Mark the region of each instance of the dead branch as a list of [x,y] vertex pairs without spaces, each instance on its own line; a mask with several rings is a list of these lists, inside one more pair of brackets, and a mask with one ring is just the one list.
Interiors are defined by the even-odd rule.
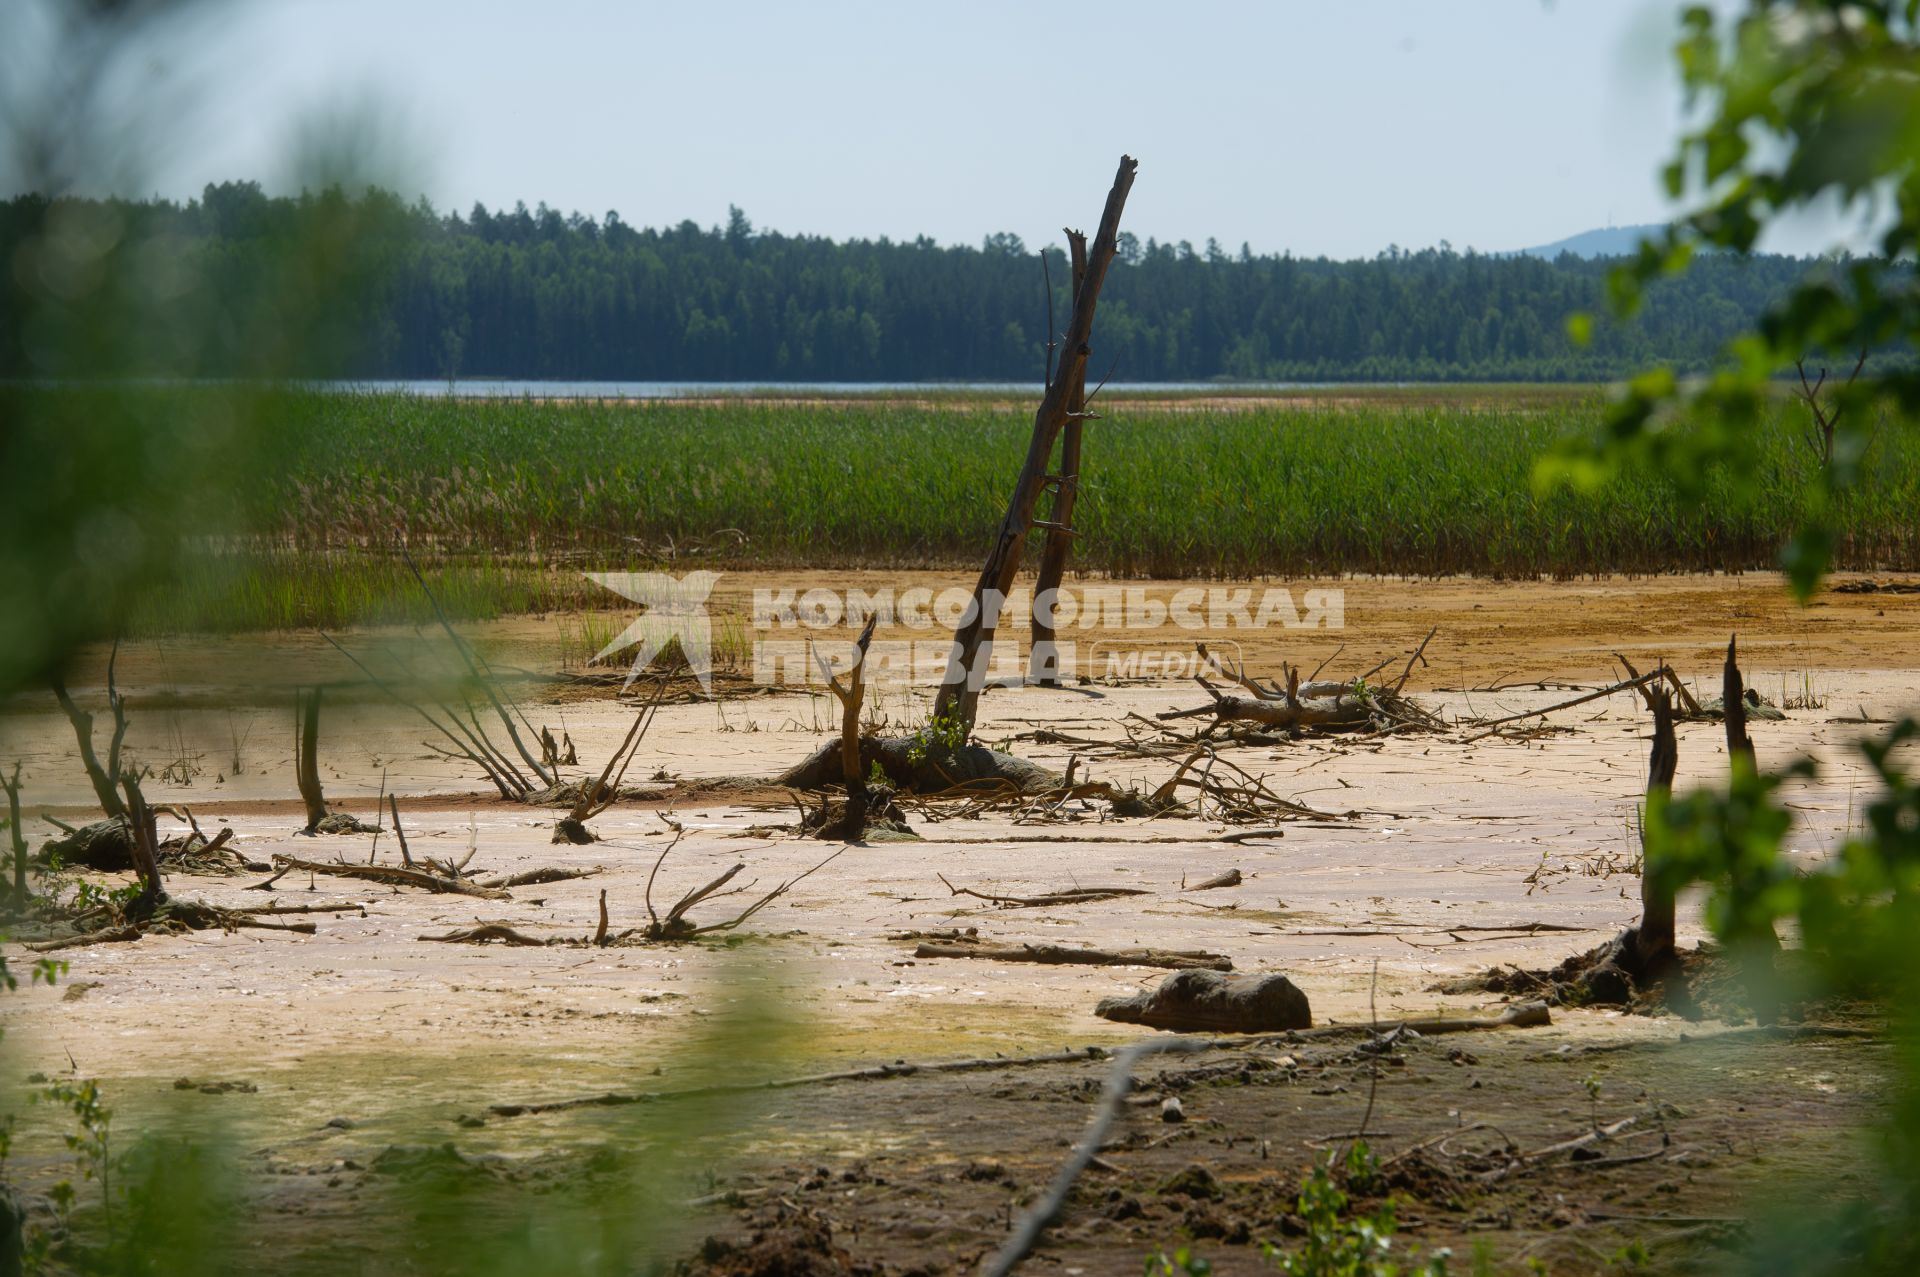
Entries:
[[401,856],[403,866],[411,868],[413,864],[407,840],[403,829],[397,804],[397,798],[394,794],[388,793],[388,805]]
[[567,869],[555,867],[545,867],[487,880],[479,885],[502,890],[521,886],[538,885],[581,879],[599,875],[604,871],[602,866],[584,869]]
[[922,943],[915,949],[914,958],[961,958],[1054,965],[1139,966],[1174,969],[1199,968],[1230,972],[1234,966],[1229,956],[1203,951],[1173,951],[1153,949],[1106,950],[1046,944],[999,945],[938,943]]
[[956,887],[941,874],[936,875],[954,896],[965,895],[1004,907],[1035,907],[1078,904],[1108,899],[1153,894],[1150,890],[1127,888],[1098,888],[1074,889],[1028,897],[1003,896],[984,893],[970,889]]
[[1485,1182],[1497,1182],[1560,1153],[1570,1153],[1621,1134],[1637,1124],[1637,1117],[1627,1117],[1602,1127],[1596,1127],[1580,1136],[1528,1152],[1520,1153],[1504,1165],[1482,1174],[1479,1178]]
[[1624,690],[1641,688],[1650,683],[1664,681],[1667,677],[1665,666],[1648,674],[1631,678],[1537,710],[1515,714],[1492,720],[1483,720],[1473,725],[1483,730],[1463,739],[1462,744],[1470,744],[1495,734],[1499,728],[1511,723],[1544,716],[1609,696]]
[[468,881],[415,868],[357,865],[340,862],[311,861],[276,853],[271,859],[277,870],[271,878],[250,889],[271,889],[272,885],[288,873],[298,871],[363,880],[396,887],[413,887],[437,893],[465,895],[491,899],[511,899],[506,890],[482,886]]
[[441,627],[503,725],[518,753],[534,774],[550,787],[558,784],[557,777],[542,764],[528,748],[513,720],[494,691],[489,671],[482,673],[483,662],[456,631],[408,551],[402,546],[403,558],[429,602]]
[[667,686],[666,677],[657,678],[653,698],[640,710],[622,742],[610,755],[601,773],[592,783],[579,788],[567,817],[557,822],[552,841],[584,845],[596,839],[584,822],[603,812],[617,800],[620,785],[658,709]]
[[61,677],[56,674],[50,680],[52,689],[74,732],[80,758],[103,812],[108,819],[126,819],[128,812],[116,787],[120,773],[120,754],[128,725],[124,701],[118,692],[115,683],[118,643],[116,639],[109,661],[106,687],[108,704],[113,718],[114,728],[109,742],[107,762],[103,765],[95,752],[93,736],[93,716],[79,708],[69,694]]
[[1236,867],[1192,886],[1182,886],[1183,891],[1201,891],[1239,886],[1242,882],[1242,875]]
[[130,924],[107,927],[78,935],[24,945],[28,950],[44,953],[101,943],[138,941],[143,933],[139,926]]
[[374,687],[398,704],[410,709],[451,742],[454,748],[450,751],[426,742],[427,747],[444,756],[465,759],[476,765],[505,799],[521,801],[533,788],[532,784],[495,750],[490,749],[483,732],[477,740],[449,707],[440,706],[448,721],[444,723],[420,704],[403,696],[373,673],[371,669],[349,650],[323,631],[320,636],[356,666]]

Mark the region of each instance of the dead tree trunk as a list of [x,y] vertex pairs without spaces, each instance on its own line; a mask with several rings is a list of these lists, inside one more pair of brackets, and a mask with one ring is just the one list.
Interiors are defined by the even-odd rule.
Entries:
[[860,720],[865,688],[865,660],[878,620],[876,614],[869,616],[855,644],[853,658],[845,687],[841,684],[826,661],[818,657],[827,686],[842,708],[840,751],[841,768],[846,788],[845,828],[852,831],[851,837],[858,838],[866,823],[869,796],[862,764]]
[[[1774,956],[1780,945],[1777,934],[1768,926],[1743,937],[1735,948],[1757,1021],[1772,1024],[1778,1017],[1779,1003]],[[1743,680],[1737,665],[1737,636],[1730,636],[1723,673],[1723,712],[1731,778],[1737,783],[1743,768],[1750,774],[1757,768],[1756,753],[1747,729],[1747,705]]]
[[310,693],[296,693],[296,781],[306,812],[305,834],[315,834],[328,814],[318,770],[317,749],[322,690],[316,686]]
[[12,907],[16,914],[23,913],[28,902],[27,878],[28,850],[22,827],[22,817],[19,799],[19,781],[21,764],[16,762],[11,778],[0,777],[0,787],[4,787],[8,803],[8,826],[13,854],[13,874]]
[[973,592],[972,604],[956,630],[945,675],[935,703],[935,719],[957,724],[970,733],[1000,611],[1017,577],[1038,498],[1044,486],[1056,439],[1069,420],[1069,406],[1075,387],[1082,385],[1097,297],[1116,252],[1119,221],[1137,169],[1137,161],[1123,155],[1114,179],[1066,331],[1058,373],[1046,390],[1036,415],[1028,452],[1008,507]]
[[1723,672],[1723,717],[1728,747],[1730,769],[1735,766],[1735,758],[1744,758],[1749,769],[1757,766],[1755,750],[1748,732],[1744,683],[1737,665],[1737,636],[1731,636]]
[[141,894],[128,910],[129,915],[138,919],[149,918],[167,899],[159,863],[155,815],[146,802],[135,777],[129,774],[122,778],[131,833],[130,839],[133,865],[141,884]]
[[[1066,426],[1062,430],[1060,471],[1051,479],[1053,494],[1046,540],[1033,594],[1032,639],[1027,681],[1040,686],[1060,686],[1054,608],[1075,533],[1072,523],[1079,481],[1085,402],[1085,362],[1068,390]],[[1078,297],[1087,271],[1087,245],[1083,232],[1066,229],[1071,255],[1071,295]]]
[[1640,976],[1656,972],[1674,961],[1675,927],[1675,900],[1673,892],[1657,882],[1644,853],[1648,839],[1644,821],[1659,819],[1656,809],[1670,793],[1677,766],[1677,743],[1670,697],[1665,687],[1643,689],[1654,716],[1654,734],[1651,749],[1642,832],[1642,920],[1634,934],[1633,953],[1635,973]]

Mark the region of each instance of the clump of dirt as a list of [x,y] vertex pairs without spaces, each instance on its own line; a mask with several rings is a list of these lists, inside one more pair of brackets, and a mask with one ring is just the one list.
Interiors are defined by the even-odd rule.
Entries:
[[739,1245],[710,1235],[696,1256],[679,1270],[688,1277],[879,1277],[886,1270],[864,1262],[856,1262],[849,1252],[834,1242],[832,1226],[824,1216],[810,1210],[782,1211],[775,1219],[756,1228],[748,1242]]

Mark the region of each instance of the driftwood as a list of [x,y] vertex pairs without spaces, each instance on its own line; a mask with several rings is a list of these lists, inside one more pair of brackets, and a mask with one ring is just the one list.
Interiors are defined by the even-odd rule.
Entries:
[[[743,893],[747,888],[724,889],[747,866],[738,863],[705,884],[687,892],[661,917],[651,903],[651,888],[662,864],[684,834],[676,824],[675,836],[661,852],[649,876],[643,897],[650,921],[639,934],[648,941],[671,941],[692,939],[706,934],[733,930],[802,881],[830,863],[846,850],[844,846],[792,879],[782,882],[729,920],[696,926],[685,916],[693,907],[705,901]],[[602,891],[600,929],[595,942],[604,944],[607,925],[605,895]]]
[[955,886],[942,875],[936,874],[953,896],[965,895],[1004,907],[1035,907],[1076,904],[1123,897],[1149,895],[1154,893],[1147,889],[1125,888],[1097,888],[1073,889],[1025,897],[995,895]]
[[1117,251],[1120,219],[1138,168],[1134,158],[1122,156],[1078,287],[1061,346],[1058,374],[1050,382],[1037,409],[1028,452],[973,592],[971,605],[956,629],[948,665],[934,707],[934,721],[957,722],[965,735],[972,728],[987,653],[991,648],[1001,605],[1010,595],[1022,561],[1039,496],[1045,487],[1056,440],[1070,419],[1070,406],[1082,388],[1097,300]]
[[485,922],[470,928],[454,930],[440,935],[421,935],[418,939],[423,942],[450,943],[482,943],[499,942],[509,946],[522,947],[547,947],[549,942],[524,935],[504,922]]
[[1174,951],[1153,949],[1105,950],[1045,944],[995,945],[972,943],[922,943],[915,949],[914,958],[961,958],[1054,965],[1139,966],[1175,969],[1205,969],[1230,972],[1234,966],[1228,956],[1202,951]]
[[1282,663],[1284,683],[1264,683],[1247,675],[1239,662],[1229,662],[1209,651],[1204,643],[1195,645],[1198,653],[1216,675],[1244,689],[1250,696],[1228,695],[1198,674],[1195,679],[1210,698],[1210,704],[1188,709],[1163,712],[1156,716],[1161,722],[1211,715],[1214,724],[1253,723],[1265,729],[1343,731],[1370,729],[1376,731],[1441,730],[1441,723],[1402,693],[1416,663],[1424,663],[1424,651],[1437,631],[1431,629],[1409,657],[1402,673],[1392,684],[1371,685],[1366,681],[1380,666],[1350,681],[1302,681],[1298,669]]
[[554,867],[545,867],[485,880],[480,885],[489,888],[504,890],[522,886],[537,885],[588,878],[604,872],[604,867],[597,866],[585,869],[569,869]]
[[1188,886],[1183,884],[1182,891],[1201,891],[1239,886],[1243,882],[1241,872],[1235,868],[1196,884]]
[[1473,743],[1498,733],[1498,729],[1512,723],[1545,716],[1562,710],[1579,706],[1628,689],[1640,689],[1651,683],[1666,681],[1669,673],[1664,666],[1648,674],[1634,677],[1537,710],[1528,711],[1474,724],[1478,731],[1463,739],[1462,743]]
[[1433,1017],[1406,1019],[1390,1023],[1341,1025],[1328,1025],[1301,1031],[1291,1036],[1305,1038],[1323,1037],[1360,1032],[1384,1035],[1400,1032],[1430,1036],[1461,1032],[1521,1028],[1543,1027],[1551,1024],[1551,1013],[1545,1001],[1530,1001],[1509,1006],[1495,1017]]
[[272,877],[250,889],[268,890],[284,876],[295,871],[358,879],[396,887],[413,887],[437,893],[458,894],[490,899],[511,899],[507,890],[484,886],[467,880],[414,868],[312,861],[276,853],[271,859],[276,869]]

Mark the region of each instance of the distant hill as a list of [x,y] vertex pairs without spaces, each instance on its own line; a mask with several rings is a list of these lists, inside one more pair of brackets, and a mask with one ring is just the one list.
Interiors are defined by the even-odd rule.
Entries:
[[1630,255],[1636,252],[1640,240],[1655,236],[1665,228],[1660,224],[1644,224],[1589,230],[1545,245],[1518,250],[1515,255],[1528,256],[1551,260],[1566,252],[1587,259]]

